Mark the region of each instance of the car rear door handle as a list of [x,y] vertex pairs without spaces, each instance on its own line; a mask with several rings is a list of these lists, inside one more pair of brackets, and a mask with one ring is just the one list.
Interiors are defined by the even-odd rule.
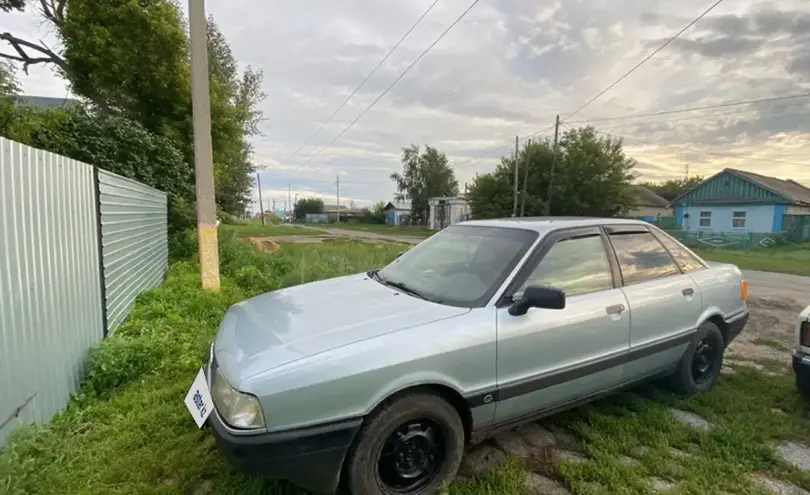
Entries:
[[692,288],[682,289],[682,294],[685,296],[691,296],[694,294],[694,290]]
[[610,315],[618,314],[622,313],[625,309],[625,306],[622,304],[617,304],[606,307],[606,313]]

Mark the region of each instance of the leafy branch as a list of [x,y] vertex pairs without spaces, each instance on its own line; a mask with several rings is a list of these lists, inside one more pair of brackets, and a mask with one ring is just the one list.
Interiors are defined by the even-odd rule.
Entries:
[[[11,33],[5,32],[0,35],[0,40],[5,41],[16,51],[16,55],[0,52],[0,58],[2,58],[23,63],[23,71],[28,75],[28,67],[35,64],[50,63],[57,65],[63,70],[67,71],[67,65],[65,61],[40,40],[40,44],[36,44],[13,35]],[[36,53],[31,54],[32,51]]]

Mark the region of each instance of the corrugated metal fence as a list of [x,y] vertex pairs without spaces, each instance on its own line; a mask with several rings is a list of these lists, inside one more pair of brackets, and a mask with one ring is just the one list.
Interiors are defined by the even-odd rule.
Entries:
[[107,324],[110,332],[115,330],[129,312],[138,294],[145,289],[159,285],[163,279],[168,263],[167,214],[167,194],[132,180],[100,169],[98,175],[102,236],[103,260]]
[[[105,308],[115,315],[115,326],[124,318],[138,291],[160,284],[167,265],[166,196],[161,192],[96,169],[90,165],[0,138],[0,448],[17,422],[43,422],[66,406],[71,394],[81,383],[87,352],[105,336]],[[102,243],[100,224],[105,226],[104,255],[105,279],[101,274],[100,254]],[[125,218],[130,219],[131,230],[124,230]],[[105,286],[112,297],[104,299]],[[102,176],[106,183],[99,187]],[[126,263],[127,257],[137,261]]]

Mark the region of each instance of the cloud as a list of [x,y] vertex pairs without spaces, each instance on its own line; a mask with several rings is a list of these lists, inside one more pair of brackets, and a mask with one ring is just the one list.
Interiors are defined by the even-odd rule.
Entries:
[[[557,113],[566,116],[626,72],[705,9],[705,0],[662,1],[612,0],[483,0],[341,139],[313,159],[314,155],[354,119],[469,5],[469,0],[442,0],[338,115],[295,157],[293,153],[349,94],[434,0],[364,0],[289,2],[230,1],[207,4],[241,64],[264,70],[263,135],[255,138],[255,162],[262,166],[262,186],[280,199],[289,184],[293,194],[335,196],[335,175],[341,176],[341,193],[361,204],[390,200],[396,190],[388,175],[399,170],[400,148],[411,143],[436,146],[448,155],[461,185],[490,170],[514,145],[514,135],[525,137],[551,125]],[[794,0],[726,2],[598,100],[570,120],[576,121],[810,92],[810,5]],[[711,173],[728,166],[810,182],[810,168],[795,164],[810,163],[809,99],[643,119],[598,122],[598,129],[624,137],[628,154],[637,160],[641,180],[661,179],[683,174],[688,163],[691,173]],[[25,89],[33,94],[64,95],[65,84],[39,68],[31,78],[22,77]],[[23,29],[44,37],[36,15],[14,16],[0,14],[0,29]],[[726,153],[787,162],[778,163],[732,157]],[[498,146],[498,152],[473,159]]]

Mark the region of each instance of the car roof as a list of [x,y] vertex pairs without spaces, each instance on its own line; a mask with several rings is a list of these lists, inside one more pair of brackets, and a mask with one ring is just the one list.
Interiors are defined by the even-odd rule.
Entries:
[[470,226],[478,226],[512,228],[516,228],[541,232],[563,228],[604,225],[647,225],[647,223],[639,220],[616,218],[582,217],[555,217],[523,217],[496,219],[480,220],[472,220],[458,223],[455,225]]

